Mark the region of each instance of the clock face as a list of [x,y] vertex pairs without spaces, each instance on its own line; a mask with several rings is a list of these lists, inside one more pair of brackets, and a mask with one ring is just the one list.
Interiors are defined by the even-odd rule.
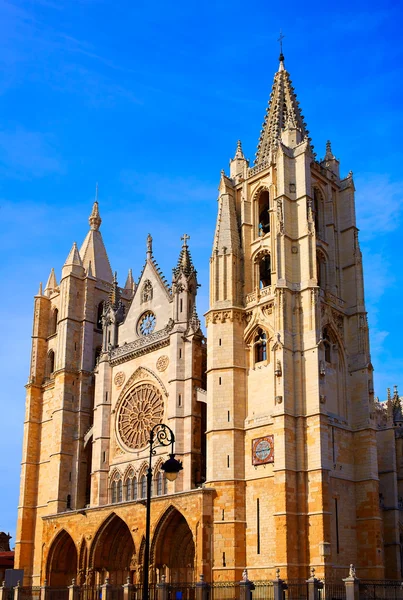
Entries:
[[252,464],[255,465],[265,464],[274,462],[274,435],[270,435],[252,440]]
[[154,314],[150,311],[146,312],[141,318],[139,322],[139,331],[141,335],[148,335],[152,333],[154,331],[156,323],[156,318]]

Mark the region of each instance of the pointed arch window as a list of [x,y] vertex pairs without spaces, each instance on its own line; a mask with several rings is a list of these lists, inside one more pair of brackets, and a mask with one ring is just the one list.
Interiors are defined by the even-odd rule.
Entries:
[[146,498],[147,492],[147,485],[146,476],[144,475],[142,475],[140,480],[141,492],[141,498]]
[[317,252],[316,258],[317,280],[317,285],[322,288],[326,288],[326,261],[325,257],[321,252]]
[[166,494],[166,479],[164,475],[163,471],[159,471],[157,477],[157,494],[158,496]]
[[47,354],[45,370],[45,378],[51,378],[54,371],[55,365],[55,354],[53,350],[49,350],[48,354]]
[[138,484],[137,479],[135,476],[132,481],[132,498],[133,500],[137,500],[138,494]]
[[265,254],[259,261],[259,285],[260,289],[264,288],[271,285],[271,258],[269,254]]
[[55,307],[53,311],[52,311],[50,323],[49,334],[50,336],[55,334],[57,332],[58,320],[58,309],[56,308]]
[[113,481],[111,487],[111,501],[112,503],[116,503],[117,501],[117,481]]
[[117,483],[117,502],[122,502],[123,498],[123,484],[122,479],[118,479],[120,480]]
[[116,472],[113,477],[113,479],[111,485],[111,502],[113,503],[122,502],[123,498],[123,482],[120,473]]
[[102,318],[104,306],[104,301],[102,301],[98,304],[97,311],[97,316],[96,327],[97,329],[102,330],[103,325]]
[[270,232],[270,197],[268,191],[262,191],[259,196],[258,203],[258,237],[263,236]]
[[132,478],[130,477],[126,480],[125,489],[125,497],[126,501],[128,501],[132,500],[132,494],[133,490],[132,483]]
[[258,329],[256,334],[254,338],[254,353],[255,363],[265,361],[267,360],[267,340],[266,333],[262,329]]

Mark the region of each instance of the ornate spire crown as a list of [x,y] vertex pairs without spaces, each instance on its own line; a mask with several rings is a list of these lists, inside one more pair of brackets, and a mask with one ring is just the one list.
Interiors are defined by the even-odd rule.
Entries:
[[264,164],[269,158],[271,151],[277,148],[282,132],[287,129],[296,129],[300,134],[301,141],[307,140],[310,144],[311,139],[305,123],[304,118],[300,110],[296,95],[289,74],[284,66],[284,56],[281,48],[279,69],[275,75],[273,84],[257,148],[255,166]]
[[175,276],[177,277],[181,272],[188,276],[193,273],[196,273],[189,250],[187,243],[187,241],[191,238],[185,233],[181,238],[182,242],[183,242],[181,251],[179,255],[177,266],[173,270]]
[[95,199],[89,219],[89,222],[91,230],[98,231],[102,222],[102,220],[99,213],[98,198],[98,182],[96,185],[96,190]]

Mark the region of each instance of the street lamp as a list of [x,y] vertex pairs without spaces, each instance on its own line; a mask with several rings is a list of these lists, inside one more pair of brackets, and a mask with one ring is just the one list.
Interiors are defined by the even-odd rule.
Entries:
[[143,582],[143,592],[142,596],[143,600],[148,600],[149,596],[149,565],[150,543],[150,522],[152,471],[152,458],[156,453],[156,448],[171,445],[171,452],[168,459],[161,467],[169,481],[174,481],[177,477],[178,473],[183,469],[181,462],[175,459],[174,450],[175,437],[173,432],[166,424],[157,424],[151,429],[148,443],[150,451],[149,456],[149,464],[147,472],[146,516],[145,548]]

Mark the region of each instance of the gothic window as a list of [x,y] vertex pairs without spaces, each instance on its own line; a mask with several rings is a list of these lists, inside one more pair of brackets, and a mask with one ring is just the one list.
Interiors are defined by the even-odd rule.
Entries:
[[323,341],[325,353],[325,359],[326,363],[331,363],[331,341],[327,328],[324,328],[323,333]]
[[112,503],[116,503],[117,501],[117,481],[113,481],[111,487],[111,499]]
[[119,479],[119,480],[117,483],[117,502],[122,502],[123,498],[123,483],[121,479]]
[[102,301],[98,304],[97,311],[97,315],[96,328],[101,330],[102,328],[102,318],[104,305],[104,301]]
[[153,296],[153,290],[151,282],[148,280],[146,280],[142,288],[141,298],[141,302],[143,303],[151,301]]
[[259,237],[265,235],[270,232],[270,215],[269,211],[270,207],[269,196],[269,191],[263,191],[260,195],[258,201],[258,233]]
[[50,350],[47,355],[45,373],[45,377],[49,379],[52,375],[54,371],[55,361],[55,355],[53,350]]
[[163,471],[159,471],[157,477],[157,494],[158,496],[162,495],[166,493],[165,488],[165,479]]
[[138,492],[138,484],[137,479],[135,476],[132,481],[132,498],[133,500],[137,500]]
[[258,329],[254,339],[254,353],[255,363],[265,361],[267,360],[267,340],[265,332],[261,329]]
[[56,307],[52,312],[50,323],[49,335],[52,335],[56,333],[57,332],[58,318],[58,310]]
[[132,481],[133,483],[132,475],[132,473],[127,479],[125,485],[125,499],[128,501],[132,500],[133,492],[133,488]]
[[260,259],[259,264],[259,285],[260,289],[264,288],[271,285],[271,262],[270,255],[266,254]]
[[116,472],[115,471],[111,485],[111,502],[113,503],[122,502],[123,498],[123,481],[122,481],[120,473]]
[[141,490],[141,498],[146,498],[147,492],[147,485],[146,476],[144,475],[143,474],[140,480]]
[[131,449],[140,449],[147,446],[150,428],[162,422],[164,411],[164,405],[162,396],[159,390],[151,384],[144,383],[128,389],[124,395],[119,407],[116,421],[117,429],[121,442]]

